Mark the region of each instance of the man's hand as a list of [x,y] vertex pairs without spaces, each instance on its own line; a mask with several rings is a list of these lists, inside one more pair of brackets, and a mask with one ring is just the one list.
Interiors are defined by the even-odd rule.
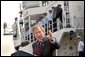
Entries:
[[48,32],[48,36],[49,40],[52,40],[52,33],[50,29]]

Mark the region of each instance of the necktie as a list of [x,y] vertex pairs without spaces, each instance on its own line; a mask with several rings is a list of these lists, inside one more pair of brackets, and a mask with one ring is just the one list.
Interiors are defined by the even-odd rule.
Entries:
[[36,51],[36,55],[40,56],[42,52],[41,49],[41,42],[37,42],[37,47],[35,51]]

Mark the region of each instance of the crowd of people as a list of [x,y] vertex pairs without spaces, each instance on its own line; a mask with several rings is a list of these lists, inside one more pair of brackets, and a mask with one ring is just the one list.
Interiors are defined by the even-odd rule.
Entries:
[[37,23],[44,27],[45,28],[46,36],[47,34],[49,29],[53,31],[51,32],[54,32],[58,30],[57,27],[57,20],[58,18],[61,22],[62,23],[63,23],[62,18],[62,13],[63,11],[60,4],[58,6],[54,7],[52,7],[52,10],[49,10],[49,13],[44,13],[43,16],[42,15],[39,19],[38,17]]

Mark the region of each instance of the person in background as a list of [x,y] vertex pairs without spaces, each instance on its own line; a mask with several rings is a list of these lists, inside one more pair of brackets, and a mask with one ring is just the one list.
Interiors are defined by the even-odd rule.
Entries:
[[53,30],[53,21],[52,14],[52,10],[49,10],[49,13],[47,14],[48,22],[48,29],[51,29],[53,33],[53,31],[52,28]]
[[47,17],[47,13],[44,13],[43,16],[44,18],[43,19],[45,31],[45,35],[49,34],[48,33],[48,21],[49,21]]
[[43,16],[41,16],[38,20],[38,24],[41,24],[39,25],[44,26]]
[[53,24],[53,32],[57,31],[57,23],[56,16],[57,10],[56,12],[56,7],[52,7],[52,10],[53,14],[52,12]]
[[59,16],[59,18],[61,22],[62,23],[63,23],[62,18],[62,13],[63,11],[60,4],[58,4],[58,6],[56,8],[57,13],[56,14],[56,20]]
[[84,44],[82,40],[81,42],[81,38],[82,37],[78,36],[74,39],[76,39],[77,49],[79,56],[83,56],[84,54]]
[[59,23],[60,30],[61,28],[62,30],[63,26],[62,14],[63,11],[60,4],[58,4],[58,6],[56,8],[57,13],[56,14],[56,19],[59,19],[60,22]]
[[23,26],[23,22],[22,15],[20,15],[20,19],[19,24]]
[[13,29],[13,38],[15,50],[18,51],[20,46],[20,43],[17,42],[18,38],[18,31],[17,33],[18,29],[17,31],[18,27],[18,21],[17,17],[15,17],[15,21],[12,27]]
[[23,32],[21,31],[23,27],[23,22],[22,15],[20,15],[19,26],[20,24],[20,32]]
[[4,33],[5,33],[7,27],[7,23],[5,21],[3,25]]

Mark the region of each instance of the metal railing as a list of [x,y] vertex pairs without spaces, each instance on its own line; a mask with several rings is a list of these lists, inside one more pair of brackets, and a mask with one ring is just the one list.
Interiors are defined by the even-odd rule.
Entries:
[[[53,20],[47,21],[49,22],[42,25],[40,26],[43,26],[45,30],[45,35],[47,36],[48,35],[48,31],[51,30],[53,32],[57,32],[55,31],[60,30],[60,25],[59,27],[60,22],[59,21],[60,21],[58,17],[58,20],[57,19],[54,23]],[[28,40],[30,42],[36,41],[35,40],[33,33],[34,32],[29,32],[31,29],[28,30],[28,35],[26,35],[26,40]],[[55,25],[57,26],[53,27],[55,23]],[[28,28],[33,28],[31,26]],[[31,20],[30,19],[30,21],[31,21]],[[36,22],[36,24],[37,24],[37,23]]]

